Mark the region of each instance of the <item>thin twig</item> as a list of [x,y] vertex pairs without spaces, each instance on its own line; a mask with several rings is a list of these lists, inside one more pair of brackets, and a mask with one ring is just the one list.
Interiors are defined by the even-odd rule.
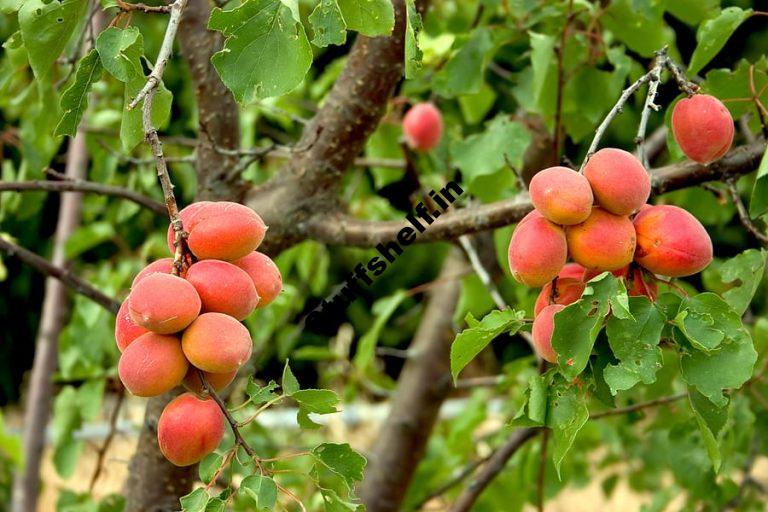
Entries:
[[89,486],[89,492],[93,493],[96,483],[103,470],[105,456],[117,431],[117,422],[119,415],[125,396],[125,388],[121,386],[117,394],[114,407],[110,416],[108,433],[103,443],[99,448],[97,452],[97,457],[96,466],[91,478]]
[[746,208],[740,196],[737,188],[733,179],[727,179],[725,183],[735,206],[737,210],[740,221],[744,228],[758,241],[764,246],[768,246],[768,235],[767,235],[759,230],[752,221]]
[[120,10],[124,12],[139,11],[146,13],[151,13],[166,14],[172,11],[172,5],[151,6],[141,3],[128,3],[121,0],[117,0],[117,5]]
[[644,402],[642,402],[628,406],[604,411],[590,415],[590,420],[598,419],[604,417],[625,414],[660,405],[672,403],[682,399],[688,396],[688,392],[684,392],[673,395],[662,397]]
[[468,235],[463,235],[458,239],[474,270],[488,291],[496,306],[500,309],[508,309],[508,306],[496,287],[487,271],[484,267]]
[[644,167],[647,169],[649,165],[645,150],[645,137],[648,121],[651,111],[658,111],[660,107],[655,104],[655,100],[661,79],[662,62],[658,56],[650,72],[648,90],[643,109],[642,110],[635,141],[639,158]]
[[416,504],[414,505],[413,509],[418,510],[432,500],[440,497],[447,492],[458,485],[474,473],[476,469],[487,461],[491,457],[489,455],[470,462],[466,465],[453,477],[429,493]]

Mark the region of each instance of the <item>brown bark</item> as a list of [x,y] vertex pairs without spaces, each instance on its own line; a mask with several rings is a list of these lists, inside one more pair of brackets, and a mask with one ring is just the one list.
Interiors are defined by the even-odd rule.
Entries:
[[452,249],[437,280],[446,279],[442,284],[431,289],[423,317],[409,350],[412,355],[407,361],[398,379],[396,392],[391,402],[391,410],[385,422],[381,427],[375,444],[369,456],[365,475],[360,492],[360,496],[368,512],[389,512],[399,510],[415,471],[423,455],[442,403],[452,388],[449,362],[450,346],[455,334],[452,323],[452,317],[458,301],[460,289],[460,281],[450,278],[460,273],[466,265],[459,249]]

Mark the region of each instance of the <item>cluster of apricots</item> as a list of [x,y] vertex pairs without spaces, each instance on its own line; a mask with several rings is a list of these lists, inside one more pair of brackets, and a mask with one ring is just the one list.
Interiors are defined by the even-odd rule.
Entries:
[[[214,390],[220,390],[232,382],[238,369],[250,358],[253,343],[248,329],[241,322],[257,308],[264,307],[274,300],[282,288],[282,279],[278,268],[270,258],[256,250],[263,239],[267,229],[260,216],[245,206],[230,202],[197,202],[182,210],[179,216],[188,235],[186,243],[195,260],[180,276],[173,275],[173,258],[165,258],[152,262],[134,277],[130,293],[118,312],[115,329],[116,342],[121,354],[118,366],[119,377],[129,392],[142,397],[157,396],[181,384],[188,390],[165,406],[158,423],[158,441],[162,452],[169,461],[179,466],[193,465],[215,449],[224,435],[224,417],[216,402],[206,395],[200,372]],[[169,226],[168,245],[171,252],[175,251],[175,234]]]
[[[589,158],[581,173],[565,167],[552,167],[539,172],[531,180],[529,190],[534,209],[518,223],[510,241],[508,253],[510,270],[517,281],[532,287],[543,287],[536,301],[532,331],[534,346],[541,357],[550,362],[556,362],[557,356],[551,345],[555,314],[580,298],[588,280],[607,270],[624,280],[629,295],[643,295],[654,301],[658,292],[653,276],[681,277],[692,275],[704,269],[712,261],[713,249],[711,239],[699,221],[685,210],[676,206],[646,204],[651,192],[649,173],[633,155],[620,149],[606,148],[598,151]],[[722,156],[730,148],[733,136],[733,121],[727,109],[715,98],[705,95],[695,95],[677,103],[672,115],[673,134],[684,153],[697,162],[708,163]]]

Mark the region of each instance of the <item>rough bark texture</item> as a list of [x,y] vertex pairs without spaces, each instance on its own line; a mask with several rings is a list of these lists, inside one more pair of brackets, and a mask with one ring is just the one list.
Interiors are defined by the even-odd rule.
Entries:
[[[45,284],[45,293],[25,411],[23,445],[25,463],[22,472],[15,477],[12,500],[12,512],[24,512],[36,510],[37,499],[40,486],[40,464],[45,441],[45,430],[49,420],[53,383],[51,379],[58,362],[58,339],[67,315],[68,302],[66,285],[56,278],[48,277]],[[80,223],[82,194],[78,193],[61,195],[58,219],[53,248],[52,264],[59,267],[66,267],[65,245],[67,240]],[[88,161],[84,134],[79,131],[68,149],[65,175],[73,179],[81,179],[85,177]]]
[[395,26],[392,36],[373,38],[358,36],[349,54],[347,64],[324,101],[322,108],[305,128],[302,138],[297,144],[292,158],[275,178],[248,193],[245,202],[264,218],[273,236],[265,241],[265,247],[274,253],[276,244],[284,248],[306,237],[301,233],[308,218],[319,211],[326,211],[337,204],[337,188],[342,176],[360,153],[369,135],[374,131],[385,111],[388,99],[402,76],[404,55],[405,8],[403,0],[394,0]]
[[457,275],[467,266],[460,251],[454,248],[447,258],[438,280],[449,279],[430,291],[424,314],[409,351],[412,355],[407,361],[398,379],[396,392],[391,402],[390,412],[377,437],[376,443],[368,457],[368,464],[360,492],[360,496],[368,512],[390,512],[399,510],[415,471],[423,455],[442,403],[452,388],[449,361],[450,346],[454,336],[452,317],[458,302],[461,281],[449,278]]

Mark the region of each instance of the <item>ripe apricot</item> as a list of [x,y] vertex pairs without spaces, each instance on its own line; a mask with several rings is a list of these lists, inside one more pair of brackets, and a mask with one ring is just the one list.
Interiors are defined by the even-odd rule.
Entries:
[[721,157],[730,149],[734,134],[734,123],[729,111],[717,98],[704,94],[699,94],[680,100],[674,107],[671,118],[672,132],[683,153],[692,160],[701,163],[708,163]]
[[166,459],[177,466],[187,466],[198,462],[216,449],[224,435],[224,416],[216,402],[210,398],[201,398],[191,393],[183,393],[166,405],[160,416],[157,426],[157,434],[159,447]]
[[118,372],[121,380],[127,389],[136,396],[147,397],[156,396],[170,390],[180,384],[188,369],[188,363],[182,351],[180,340],[175,336],[158,334],[150,332],[138,337],[126,347],[120,358],[118,365]]
[[196,367],[208,372],[221,373],[235,371],[250,358],[252,347],[252,340],[246,327],[230,316],[214,312],[201,314],[184,332],[182,336],[182,348],[188,360]]
[[537,210],[547,219],[557,224],[564,225],[571,225],[580,223],[587,219],[591,212],[593,201],[593,195],[590,184],[584,176],[573,170],[566,167],[557,166],[545,169],[535,174],[530,183],[529,190],[531,200]]
[[227,314],[239,320],[244,319],[252,313],[259,301],[259,296],[252,280],[246,272],[234,264],[218,260],[202,260],[189,267],[186,278],[194,287],[200,297],[203,312],[217,312]]
[[658,295],[658,287],[657,283],[648,279],[643,270],[637,267],[633,267],[625,276],[627,290],[628,296],[646,296],[651,302],[655,301]]
[[595,208],[589,218],[581,224],[565,227],[569,253],[574,260],[590,270],[609,271],[618,269],[627,265],[631,262],[635,250],[636,240],[635,232],[632,222],[628,217],[614,215],[600,208]]
[[404,135],[409,146],[414,149],[420,151],[429,151],[439,144],[443,128],[443,123],[441,113],[433,103],[420,103],[411,107],[405,115],[402,124]]
[[553,304],[543,308],[534,320],[532,327],[533,344],[536,351],[539,355],[543,359],[551,363],[557,362],[557,355],[551,344],[552,335],[554,330],[554,315],[563,310],[566,306],[559,304]]
[[116,316],[115,331],[115,338],[117,346],[120,352],[123,352],[128,345],[134,340],[140,336],[151,331],[135,323],[131,318],[128,307],[128,302],[127,300],[122,303]]
[[[237,371],[222,373],[203,372],[207,382],[215,391],[219,391],[229,385],[235,378]],[[199,371],[195,366],[190,366],[182,383],[185,388],[191,392],[201,394],[206,390],[199,376]]]
[[131,288],[135,287],[141,280],[151,274],[158,273],[171,274],[173,270],[173,258],[162,258],[151,263],[144,267],[134,278],[131,285]]
[[567,256],[567,247],[565,235],[562,229],[544,218],[541,214],[534,210],[525,217],[517,226],[512,235],[508,250],[508,260],[511,273],[517,281],[528,286],[535,287],[542,286],[556,277],[565,264]]
[[254,251],[248,255],[232,263],[244,270],[250,277],[254,285],[259,297],[257,308],[263,307],[271,303],[279,294],[282,289],[282,279],[280,271],[276,264],[266,255],[257,251]]
[[[552,303],[564,305],[568,305],[580,299],[586,285],[581,279],[571,278],[559,278],[555,281],[551,281],[544,286],[537,297],[534,307],[534,316],[538,315],[544,308]],[[554,295],[552,289],[552,282],[556,283]]]
[[[232,261],[245,256],[256,249],[264,238],[267,228],[260,216],[248,207],[234,202],[211,202],[203,201],[188,206],[180,212],[183,228],[188,233],[187,244],[192,253],[199,259],[217,259],[227,261]],[[167,235],[169,249],[174,253],[174,232],[172,226],[169,226]]]
[[574,262],[570,262],[565,265],[561,270],[558,275],[558,279],[568,278],[572,278],[584,281],[584,277],[587,270],[586,268],[579,264]]
[[603,209],[616,215],[629,215],[640,209],[647,200],[651,191],[651,183],[649,175],[641,163],[629,152],[614,148],[603,148],[590,157],[584,169],[584,175],[590,184],[596,200]]
[[698,273],[709,265],[713,257],[713,249],[711,240],[705,229],[697,219],[684,209],[671,205],[657,205],[643,210],[634,218],[634,224],[637,234],[637,248],[634,261],[653,273],[671,277],[681,277]]
[[186,327],[198,316],[201,306],[200,296],[190,282],[170,274],[156,273],[144,277],[134,288],[128,298],[130,315],[134,322],[154,332],[162,334],[174,333],[182,330]]

